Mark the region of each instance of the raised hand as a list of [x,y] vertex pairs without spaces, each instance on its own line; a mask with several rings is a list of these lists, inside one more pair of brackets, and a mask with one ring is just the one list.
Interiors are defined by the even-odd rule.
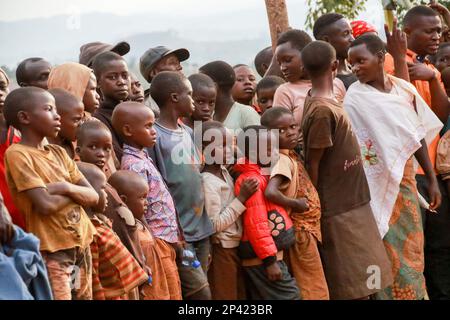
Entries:
[[406,55],[407,49],[407,43],[406,34],[402,30],[398,28],[398,23],[395,17],[393,23],[393,29],[391,33],[388,27],[386,24],[384,25],[387,42],[387,51],[391,54],[394,59],[404,59]]

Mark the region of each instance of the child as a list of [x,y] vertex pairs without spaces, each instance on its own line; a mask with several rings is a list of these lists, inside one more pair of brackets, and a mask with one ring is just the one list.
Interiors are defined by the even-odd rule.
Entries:
[[94,60],[93,65],[93,69],[98,81],[98,89],[101,91],[102,101],[98,110],[96,110],[93,116],[103,122],[110,130],[112,134],[114,151],[119,163],[122,156],[122,148],[123,142],[118,134],[114,132],[111,120],[112,113],[116,105],[123,101],[126,101],[129,95],[129,85],[130,81],[128,69],[126,62],[123,57],[113,52],[110,51],[99,54]]
[[[146,221],[145,215],[147,214],[148,204],[147,197],[149,193],[149,186],[146,180],[138,174],[131,171],[119,170],[110,178],[110,182],[120,195],[123,200],[133,213],[136,220],[140,243],[145,254],[146,264],[152,269],[152,281],[151,285],[144,285],[140,292],[141,294],[141,300],[181,300],[181,287],[175,260],[176,260],[176,254],[169,244],[161,245],[164,240],[154,238]],[[164,262],[169,259],[171,263]]]
[[448,68],[443,69],[441,74],[441,78],[445,88],[447,96],[449,96],[450,98],[450,67],[446,67]]
[[264,195],[269,179],[267,172],[269,163],[263,160],[267,156],[270,160],[273,156],[272,149],[273,136],[267,129],[261,126],[249,126],[239,136],[240,149],[245,156],[244,162],[235,165],[233,169],[241,173],[235,183],[235,196],[239,195],[246,179],[256,179],[259,184],[259,188],[245,203],[246,210],[243,214],[243,233],[238,251],[245,272],[249,281],[248,290],[252,300],[294,300],[299,299],[300,293],[295,281],[291,276],[283,259],[283,254],[295,241],[295,237],[292,222],[284,209],[269,201]]
[[[95,165],[104,172],[107,178],[114,174],[108,169],[107,164],[112,155],[112,139],[111,134],[107,127],[101,122],[96,120],[89,120],[81,125],[77,133],[77,144],[76,152],[81,161]],[[117,235],[128,250],[145,270],[145,261],[142,249],[137,234],[137,227],[134,219],[132,213],[123,202],[114,187],[106,183],[106,191],[108,198],[108,203],[104,213],[112,222],[112,228]]]
[[270,65],[272,61],[273,55],[272,47],[270,46],[262,50],[255,56],[254,63],[257,72],[263,79],[265,75],[267,70],[268,70]]
[[432,57],[434,66],[435,66],[438,71],[441,72],[446,68],[450,66],[450,43],[448,42],[444,42],[439,45],[439,48],[436,54]]
[[268,200],[285,208],[293,221],[296,235],[296,243],[289,249],[289,265],[300,289],[304,300],[329,300],[328,290],[318,248],[318,242],[321,242],[320,221],[320,202],[317,192],[299,158],[294,150],[297,145],[299,130],[294,118],[292,112],[282,107],[275,107],[265,112],[261,119],[262,124],[269,129],[279,131],[279,138],[280,158],[272,170],[270,179],[266,189],[265,194]]
[[[95,230],[83,208],[96,205],[99,197],[77,168],[75,163],[60,146],[52,145],[42,145],[45,136],[55,138],[60,130],[60,117],[56,112],[55,101],[51,94],[40,88],[33,87],[15,89],[6,97],[4,113],[7,123],[18,129],[22,135],[21,142],[10,146],[5,155],[5,164],[8,185],[15,203],[24,215],[28,231],[35,234],[40,240],[40,249],[45,261],[55,299],[92,299],[91,276],[91,257],[90,246]],[[67,266],[76,266],[80,272],[77,273],[77,286],[72,289],[70,285],[71,275],[67,270]]]
[[14,204],[13,200],[6,181],[6,175],[4,163],[4,156],[7,149],[12,143],[16,143],[20,141],[19,137],[15,135],[15,129],[7,125],[3,114],[4,112],[4,103],[9,91],[10,80],[4,71],[0,67],[0,190],[4,200],[4,203],[10,214],[12,219],[12,222],[25,230],[25,222],[23,216]]
[[244,203],[258,189],[258,181],[249,179],[243,182],[241,190],[237,197],[234,196],[234,183],[232,178],[225,167],[231,154],[232,137],[221,123],[216,121],[211,121],[202,125],[202,137],[211,136],[216,138],[210,142],[203,141],[203,147],[206,164],[202,173],[202,179],[205,196],[205,209],[213,225],[215,233],[211,239],[212,246],[211,263],[208,273],[212,296],[216,300],[241,300],[245,298],[245,291],[243,275],[237,250],[242,234],[242,226],[241,215],[246,209]]
[[215,108],[215,104],[217,95],[217,89],[214,82],[211,78],[204,74],[194,74],[188,77],[193,89],[193,97],[195,109],[190,117],[183,118],[183,123],[192,129],[194,129],[194,122],[197,121],[205,122],[206,121],[212,120],[212,116]]
[[233,97],[231,92],[235,82],[236,77],[233,68],[225,62],[221,61],[214,61],[203,66],[199,69],[201,73],[208,75],[216,83],[217,89],[217,94],[216,105],[213,119],[223,123],[225,127],[234,131],[241,130],[247,126],[260,124],[260,117],[256,111],[244,105],[234,101]]
[[132,101],[140,102],[140,103],[144,102],[144,90],[139,80],[134,73],[130,73],[130,85],[129,96],[129,100]]
[[[447,195],[450,199],[450,129],[443,136],[440,140],[438,147],[437,153],[436,166],[437,171],[441,176],[446,185]],[[445,196],[445,194],[442,195]]]
[[51,69],[51,64],[42,58],[32,57],[34,58],[28,58],[22,61],[18,66],[16,70],[16,80],[20,87],[35,86],[47,90],[48,88],[48,79]]
[[69,156],[74,160],[75,154],[75,149],[74,145],[76,140],[76,132],[83,118],[84,112],[84,107],[82,102],[64,89],[57,88],[48,90],[54,96],[57,111],[61,118],[61,129],[56,138],[48,138],[49,143],[58,145],[65,149]]
[[259,81],[256,87],[256,93],[258,105],[260,109],[262,115],[268,109],[272,108],[274,99],[275,93],[279,86],[280,86],[286,82],[283,79],[277,76],[267,76]]
[[[311,94],[306,101],[302,126],[304,137],[303,142],[306,167],[310,177],[320,196],[322,212],[321,224],[322,236],[322,247],[321,254],[331,299],[364,299],[390,285],[392,281],[389,261],[370,206],[370,193],[363,166],[359,145],[350,123],[341,103],[336,100],[333,91],[333,76],[338,64],[334,48],[325,41],[315,41],[306,46],[302,52],[302,58],[305,69],[311,77],[312,87]],[[370,273],[367,272],[371,266],[379,266],[379,286],[368,286]],[[349,193],[343,194],[347,189]]]
[[[274,96],[273,105],[284,107],[293,112],[297,124],[301,124],[302,120],[305,101],[308,92],[311,88],[311,81],[306,79],[303,70],[301,55],[301,51],[306,45],[312,41],[310,37],[306,32],[299,30],[289,30],[281,35],[277,42],[275,55],[284,77],[288,82],[280,86],[277,90]],[[338,78],[334,83],[334,93],[339,101],[343,100],[345,93],[345,89],[341,81]],[[302,138],[302,134],[299,135],[299,142]]]
[[79,162],[78,166],[80,170],[88,180],[99,195],[99,201],[95,206],[86,207],[86,211],[97,231],[94,240],[91,244],[92,260],[92,274],[93,300],[128,300],[130,293],[141,285],[148,281],[149,276],[140,266],[120,240],[112,229],[111,222],[103,213],[105,210],[107,202],[106,187],[106,177],[100,169],[92,164]]
[[[234,100],[244,105],[252,106],[253,99],[255,95],[256,88],[257,82],[254,73],[250,68],[250,67],[244,64],[239,64],[233,67],[235,74],[236,81],[235,82],[232,89],[232,95]],[[260,112],[256,110],[258,113]]]
[[84,118],[90,118],[92,113],[93,113],[98,109],[100,96],[97,92],[97,81],[93,71],[89,68],[81,64],[70,62],[56,66],[51,71],[48,80],[48,89],[59,88],[65,89],[83,102],[85,111]]
[[[181,281],[183,295],[184,299],[210,299],[211,295],[206,274],[210,247],[209,236],[214,233],[212,226],[204,209],[204,197],[199,169],[200,164],[198,152],[194,144],[191,129],[184,125],[177,122],[180,117],[189,117],[194,109],[192,97],[192,89],[190,83],[184,76],[177,72],[160,72],[152,81],[151,95],[162,111],[159,118],[155,125],[157,134],[156,143],[149,151],[151,158],[169,187],[187,244],[187,248],[195,253],[203,268],[194,268],[190,266],[184,266],[179,258],[178,268]],[[189,190],[195,190],[195,192],[186,192]]]
[[[153,126],[155,121],[153,112],[142,103],[127,102],[118,105],[113,113],[112,121],[115,129],[124,140],[124,154],[121,165],[121,170],[129,170],[137,173],[147,180],[149,190],[147,197],[148,205],[145,217],[153,235],[157,238],[156,245],[163,254],[161,261],[167,271],[169,279],[176,282],[172,283],[168,283],[170,290],[170,295],[171,299],[177,299],[181,298],[181,293],[179,289],[179,279],[176,274],[177,270],[174,250],[170,244],[176,244],[180,239],[175,208],[172,198],[161,175],[155,167],[145,148],[150,148],[155,145],[156,137],[156,132]],[[162,277],[160,281],[166,281]]]

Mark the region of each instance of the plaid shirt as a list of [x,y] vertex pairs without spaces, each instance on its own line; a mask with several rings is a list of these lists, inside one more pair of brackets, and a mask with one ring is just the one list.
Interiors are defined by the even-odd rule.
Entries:
[[154,165],[146,150],[141,150],[124,144],[123,151],[123,155],[121,163],[121,169],[136,172],[147,180],[149,187],[149,193],[147,197],[148,203],[148,208],[145,217],[148,224],[154,236],[170,243],[175,243],[179,241],[179,232],[175,207],[172,197],[160,173]]

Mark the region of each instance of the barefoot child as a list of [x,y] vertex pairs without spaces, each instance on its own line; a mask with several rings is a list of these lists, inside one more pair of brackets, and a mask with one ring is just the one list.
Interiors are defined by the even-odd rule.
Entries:
[[268,109],[272,108],[275,94],[278,87],[285,83],[283,79],[277,76],[267,76],[259,81],[256,87],[256,93],[258,105],[261,110],[261,116]]
[[[208,273],[212,296],[216,300],[241,300],[245,298],[245,288],[242,267],[237,251],[242,234],[242,226],[241,215],[246,209],[244,203],[258,189],[258,181],[249,179],[243,182],[239,195],[234,197],[234,183],[232,178],[225,166],[230,159],[232,151],[231,145],[233,141],[231,135],[220,122],[212,121],[203,124],[202,135],[208,141],[203,141],[204,156],[206,164],[202,173],[202,180],[205,193],[205,209],[213,225],[215,233],[212,237],[211,263]],[[216,137],[212,141],[206,137]]]
[[188,78],[192,86],[193,92],[193,97],[195,109],[190,117],[183,118],[183,123],[188,126],[192,129],[194,129],[194,122],[197,121],[205,122],[206,121],[212,120],[212,116],[215,108],[215,104],[217,95],[217,89],[215,84],[213,80],[208,76],[204,74],[198,73],[200,74],[194,74],[189,77]]
[[[146,179],[145,179],[135,172],[126,170],[119,170],[109,180],[111,184],[118,192],[122,199],[133,213],[136,220],[140,243],[146,258],[146,264],[151,268],[152,274],[152,280],[151,284],[146,284],[141,288],[140,293],[141,300],[181,300],[181,286],[175,261],[176,257],[175,251],[166,249],[171,249],[169,245],[163,246],[157,243],[164,240],[158,240],[153,236],[147,223],[145,216],[147,213],[148,204],[147,197],[149,193],[149,186]],[[172,260],[170,264],[164,260]]]
[[84,107],[82,102],[76,97],[63,89],[57,88],[55,89],[50,89],[49,91],[55,99],[56,107],[57,111],[61,118],[61,129],[56,138],[48,138],[49,143],[58,145],[65,149],[69,156],[74,160],[75,154],[75,149],[74,145],[76,140],[76,136],[77,130],[83,118],[84,112]]
[[156,141],[156,132],[153,126],[155,121],[153,112],[148,107],[141,103],[133,102],[125,102],[118,105],[113,113],[112,122],[115,129],[122,138],[124,142],[124,154],[121,165],[121,170],[129,170],[135,172],[147,180],[149,191],[147,195],[148,206],[145,215],[148,225],[156,239],[156,245],[163,254],[159,259],[164,263],[164,267],[168,274],[168,278],[162,278],[157,281],[171,280],[175,283],[169,283],[170,295],[170,299],[181,299],[181,294],[179,288],[179,278],[176,276],[177,270],[175,258],[175,252],[171,245],[177,243],[180,239],[175,208],[172,198],[161,175],[154,165],[145,148],[150,148],[154,146]]
[[292,112],[282,107],[275,107],[265,112],[261,119],[262,124],[269,129],[279,130],[279,138],[280,158],[272,170],[270,179],[265,192],[266,197],[274,203],[284,207],[290,215],[294,225],[296,237],[296,241],[289,251],[289,263],[290,269],[297,282],[304,300],[329,300],[329,294],[320,256],[318,245],[321,241],[320,221],[321,213],[319,196],[298,156],[294,150],[297,145],[299,131],[299,127],[295,122]]
[[[90,244],[96,231],[82,207],[97,205],[99,197],[77,168],[75,163],[60,146],[52,145],[41,145],[45,137],[55,138],[60,130],[60,117],[57,113],[53,96],[44,90],[36,87],[28,87],[14,90],[6,97],[4,113],[7,123],[18,129],[22,135],[21,142],[10,146],[5,155],[5,163],[8,185],[15,203],[25,216],[27,230],[40,238],[40,249],[45,261],[55,299],[92,299],[91,272],[91,259]],[[77,266],[79,270],[76,289],[71,287],[71,275],[67,271],[67,265]]]
[[80,170],[88,180],[99,195],[99,201],[95,206],[86,207],[86,211],[97,231],[94,240],[91,244],[92,260],[92,273],[93,295],[94,300],[129,300],[129,293],[148,281],[148,275],[141,267],[122,243],[119,238],[112,229],[112,223],[107,217],[103,215],[107,204],[106,183],[106,177],[102,171],[94,165],[82,162],[78,162],[78,166]]

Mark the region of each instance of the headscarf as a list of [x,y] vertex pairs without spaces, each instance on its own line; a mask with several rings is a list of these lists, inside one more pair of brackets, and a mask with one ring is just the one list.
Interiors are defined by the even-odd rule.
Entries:
[[365,21],[359,20],[355,20],[357,21],[353,21],[350,23],[352,28],[353,36],[355,39],[364,34],[370,32],[374,32],[378,34],[376,28],[371,24]]
[[8,87],[10,83],[10,80],[8,76],[5,71],[1,68],[0,69],[0,73],[2,73],[4,75],[7,82]]
[[61,88],[66,90],[81,100],[82,100],[93,70],[81,64],[72,62],[68,62],[53,68],[52,69],[49,75],[48,82],[48,89],[57,88]]

